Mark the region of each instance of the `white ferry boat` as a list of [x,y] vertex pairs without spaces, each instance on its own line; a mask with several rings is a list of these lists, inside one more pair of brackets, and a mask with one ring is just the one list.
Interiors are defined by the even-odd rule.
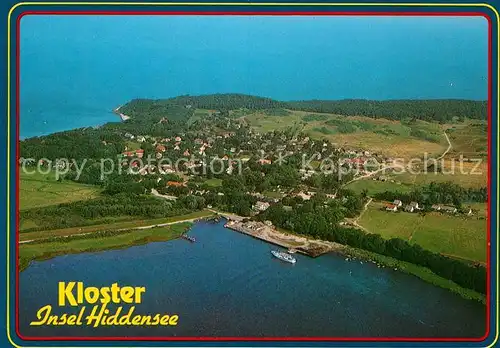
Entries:
[[294,264],[296,263],[296,259],[294,257],[287,253],[273,250],[270,252],[277,258],[283,261],[288,262]]

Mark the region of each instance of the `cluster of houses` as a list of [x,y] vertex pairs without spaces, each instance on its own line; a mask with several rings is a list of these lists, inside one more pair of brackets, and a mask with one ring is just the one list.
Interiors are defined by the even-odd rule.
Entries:
[[[406,212],[410,212],[411,213],[419,211],[424,208],[417,202],[411,202],[403,207],[403,204],[401,200],[394,200],[394,202],[386,205],[385,210],[392,212],[397,212],[400,208]],[[447,205],[435,204],[430,207],[434,211],[452,214],[456,214],[459,210],[455,207]],[[473,215],[472,209],[469,208],[466,214],[469,215]]]
[[393,200],[395,201],[391,204],[386,205],[386,211],[396,212],[400,208],[405,211],[407,212],[414,213],[412,212],[418,211],[422,209],[422,205],[421,207],[418,202],[410,202],[410,204],[404,206],[404,209],[403,206],[403,202],[400,200]]

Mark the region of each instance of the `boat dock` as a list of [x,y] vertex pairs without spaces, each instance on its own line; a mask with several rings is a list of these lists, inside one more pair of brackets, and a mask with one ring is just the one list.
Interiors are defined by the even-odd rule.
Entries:
[[336,251],[343,247],[342,245],[335,243],[326,241],[310,239],[300,236],[285,233],[275,229],[269,221],[264,222],[252,221],[245,222],[241,221],[229,220],[224,226],[229,229],[233,230],[287,249],[292,249],[299,253],[313,257],[316,257],[332,251]]

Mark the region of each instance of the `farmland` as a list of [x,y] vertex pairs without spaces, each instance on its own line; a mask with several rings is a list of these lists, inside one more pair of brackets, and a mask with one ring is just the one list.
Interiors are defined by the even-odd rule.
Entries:
[[20,210],[46,206],[94,198],[99,195],[100,189],[95,186],[66,181],[60,182],[55,179],[54,173],[44,174],[39,173],[29,174],[21,172],[20,177]]
[[470,217],[458,216],[452,216],[435,212],[424,214],[400,212],[394,213],[383,211],[384,203],[372,203],[359,220],[358,223],[372,233],[379,234],[383,237],[388,239],[397,237],[419,245],[426,249],[452,256],[475,261],[485,262],[486,256],[487,224],[482,212]]

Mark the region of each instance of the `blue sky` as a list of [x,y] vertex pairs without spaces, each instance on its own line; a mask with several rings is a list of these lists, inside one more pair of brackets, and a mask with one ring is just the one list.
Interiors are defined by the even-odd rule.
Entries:
[[110,99],[114,102],[132,97],[167,97],[182,94],[202,94],[220,92],[236,92],[260,95],[286,100],[297,99],[331,99],[354,98],[382,99],[421,98],[454,98],[487,99],[487,21],[482,17],[367,17],[191,16],[26,16],[21,21],[21,89],[26,98],[54,98],[59,94],[80,95],[98,100]]

